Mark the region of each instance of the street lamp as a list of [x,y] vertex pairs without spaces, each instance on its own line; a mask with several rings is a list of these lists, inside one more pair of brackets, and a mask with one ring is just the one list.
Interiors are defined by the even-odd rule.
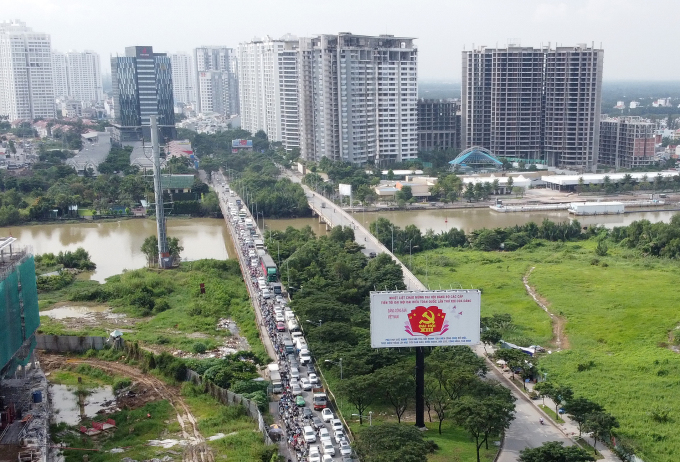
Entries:
[[339,365],[340,369],[340,378],[342,381],[343,377],[343,369],[342,358],[339,358],[339,361],[337,362],[330,360],[325,360],[326,363],[330,363],[332,364]]
[[317,325],[318,323],[318,327],[322,327],[321,326],[323,322],[323,320],[318,320],[318,322],[310,321],[312,320],[307,319],[306,321],[312,324]]
[[410,267],[411,271],[413,269],[412,264],[412,245],[411,245],[413,238],[412,238],[408,240],[409,246]]
[[[370,410],[368,415],[369,421],[369,426],[372,426],[372,416],[373,412],[371,411]],[[361,418],[366,417],[365,415],[357,414],[350,414],[353,416],[357,416]]]

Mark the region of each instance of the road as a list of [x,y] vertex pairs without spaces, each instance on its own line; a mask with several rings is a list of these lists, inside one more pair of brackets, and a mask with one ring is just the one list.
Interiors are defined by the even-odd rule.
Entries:
[[[231,191],[227,193],[225,189],[228,184],[220,172],[214,172],[212,176],[212,186],[218,195],[223,214],[234,243],[243,275],[253,303],[261,338],[270,357],[278,364],[281,371],[284,385],[288,383],[287,375],[293,366],[297,366],[300,378],[308,378],[311,373],[321,376],[315,365],[320,359],[313,357],[311,363],[304,365],[298,364],[297,355],[279,355],[278,350],[286,340],[292,340],[291,334],[287,329],[283,332],[278,332],[274,327],[274,306],[284,307],[286,301],[275,302],[271,299],[263,299],[259,286],[253,282],[253,277],[263,275],[258,266],[250,267],[249,248],[241,234],[247,228],[240,218],[231,218],[230,210],[238,210],[236,200],[241,198]],[[310,424],[300,417],[280,415],[279,410],[279,400],[270,404],[270,411],[274,416],[278,424],[285,429],[287,423],[292,426]],[[279,445],[279,451],[286,459],[300,462],[307,458],[299,458],[297,453],[283,440]],[[305,399],[305,407],[311,409],[314,416],[322,418],[321,411],[313,411],[313,391],[301,391],[300,395]],[[332,440],[336,458],[340,455],[339,441],[334,438]],[[246,214],[244,220],[250,218],[255,224],[256,222],[246,207],[242,207]],[[262,230],[259,230],[253,238],[262,239]],[[323,427],[327,429],[334,435],[329,423],[324,423]],[[308,446],[320,446],[318,437],[316,441]],[[299,325],[306,320],[297,319]],[[290,385],[295,380],[290,377]],[[291,359],[297,363],[292,365]]]
[[[512,462],[517,460],[520,451],[525,448],[537,447],[548,441],[562,441],[566,445],[573,445],[572,441],[562,433],[560,429],[550,423],[541,412],[522,392],[518,391],[504,379],[492,365],[490,374],[511,390],[517,399],[515,417],[506,433],[503,448],[498,462]],[[350,226],[354,229],[356,242],[367,247],[366,252],[387,253],[403,267],[405,282],[409,290],[428,290],[425,286],[386,248],[367,230],[346,212],[329,200],[302,185],[307,195],[310,206],[333,226]],[[301,178],[287,170],[283,169],[287,177],[300,184]],[[539,424],[541,417],[545,419],[546,425]],[[477,349],[477,354],[484,356],[483,350]]]

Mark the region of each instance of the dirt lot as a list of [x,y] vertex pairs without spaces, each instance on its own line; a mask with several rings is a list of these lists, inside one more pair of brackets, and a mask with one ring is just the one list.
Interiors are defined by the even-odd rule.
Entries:
[[143,373],[139,369],[120,363],[88,358],[68,358],[63,356],[43,353],[40,357],[41,366],[45,372],[62,369],[70,365],[86,364],[114,374],[127,377],[133,380],[134,395],[126,396],[119,400],[119,406],[133,408],[142,406],[147,402],[164,399],[168,401],[176,411],[176,418],[181,428],[182,438],[188,442],[184,449],[183,462],[214,462],[214,456],[205,439],[198,430],[197,421],[183,401],[178,387],[167,385],[156,377]]

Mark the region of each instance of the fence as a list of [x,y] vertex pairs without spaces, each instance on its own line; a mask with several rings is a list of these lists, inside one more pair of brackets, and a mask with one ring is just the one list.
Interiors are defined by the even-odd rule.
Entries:
[[91,349],[100,350],[107,346],[108,337],[92,336],[70,336],[52,335],[36,334],[36,349],[62,353],[69,352],[85,352]]
[[228,406],[243,405],[248,416],[252,418],[258,422],[258,429],[263,435],[264,443],[268,445],[274,444],[269,435],[268,430],[268,426],[255,402],[244,397],[243,396],[222,388],[209,381],[203,381],[199,374],[192,370],[187,369],[187,380],[197,385],[204,387],[205,392],[209,394],[223,404]]

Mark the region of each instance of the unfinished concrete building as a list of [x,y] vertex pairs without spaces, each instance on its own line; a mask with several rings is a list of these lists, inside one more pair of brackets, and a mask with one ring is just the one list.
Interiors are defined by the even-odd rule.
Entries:
[[460,127],[461,120],[460,109],[460,101],[455,99],[420,99],[418,102],[418,127],[419,151],[447,150],[449,149],[460,150],[460,139],[461,132]]
[[613,167],[630,169],[647,166],[654,162],[655,146],[655,124],[640,117],[630,116],[628,117],[616,117],[603,119],[600,123],[599,156],[599,164]]
[[581,44],[575,47],[537,48],[510,45],[506,48],[480,48],[462,53],[462,147],[467,148],[476,145],[489,149],[497,156],[525,162],[538,161],[554,166],[591,170],[596,167],[599,147],[599,135],[603,50]]

